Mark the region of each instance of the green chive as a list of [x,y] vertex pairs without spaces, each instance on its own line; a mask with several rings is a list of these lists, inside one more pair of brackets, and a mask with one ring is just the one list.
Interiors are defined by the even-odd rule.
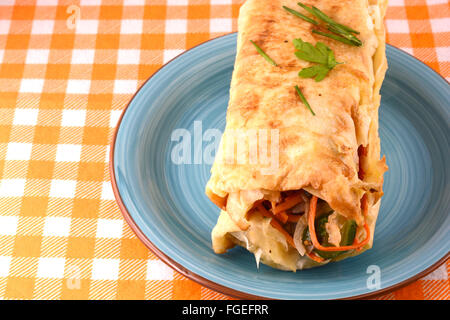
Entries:
[[328,23],[328,24],[336,26],[348,32],[359,34],[359,32],[351,28],[344,25],[338,23],[332,19],[316,7],[312,6],[312,8],[310,8],[302,3],[299,2],[298,5],[316,17],[323,21]]
[[296,84],[295,88],[299,96],[302,101],[310,111],[311,112],[314,117],[315,115],[315,114],[313,110],[311,108],[309,104],[304,96],[297,85]]
[[348,32],[359,34],[359,32],[349,27],[338,23],[332,19],[320,10],[317,8],[313,6],[312,9],[313,10],[315,14],[314,15],[320,19],[330,24],[330,25],[334,25]]
[[347,44],[355,46],[361,46],[361,43],[356,43],[343,37],[333,34],[321,32],[317,30],[312,30],[312,33],[315,33],[341,42]]
[[302,3],[298,2],[297,5],[298,5],[313,15],[317,17],[316,13],[310,8]]
[[362,44],[362,42],[356,37],[352,34],[345,31],[340,28],[340,27],[332,25],[328,25],[328,30],[332,31],[334,33],[339,34],[343,37],[354,43],[357,46],[361,46]]
[[285,6],[283,6],[284,9],[290,13],[312,24],[317,25],[318,25],[318,22],[304,15],[299,12]]
[[277,66],[276,62],[267,55],[254,41],[250,40],[250,41],[255,47],[258,53],[265,58],[268,62],[274,66]]

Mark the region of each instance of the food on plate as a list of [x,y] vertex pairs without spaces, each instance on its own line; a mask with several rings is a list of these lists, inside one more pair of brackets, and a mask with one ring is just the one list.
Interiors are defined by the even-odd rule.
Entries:
[[247,0],[241,8],[238,24],[237,54],[231,84],[225,131],[206,188],[206,195],[222,210],[212,233],[212,243],[215,253],[222,253],[239,244],[254,254],[257,261],[282,270],[295,270],[319,266],[359,254],[371,248],[383,189],[383,175],[387,168],[384,157],[380,160],[380,141],[378,131],[378,110],[380,103],[380,89],[387,68],[383,20],[387,5],[385,0],[311,0],[300,2],[293,0]]

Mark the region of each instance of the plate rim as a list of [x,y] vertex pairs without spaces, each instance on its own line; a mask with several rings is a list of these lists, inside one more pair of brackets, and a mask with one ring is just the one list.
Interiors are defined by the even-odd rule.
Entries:
[[[148,239],[134,220],[125,205],[120,194],[115,176],[114,155],[115,146],[119,130],[124,116],[130,105],[137,95],[154,76],[165,68],[170,63],[184,54],[204,44],[218,39],[236,34],[238,32],[231,32],[208,40],[198,44],[171,59],[160,67],[148,78],[144,81],[130,99],[126,106],[121,113],[114,130],[110,144],[109,161],[109,169],[110,177],[113,193],[120,210],[123,217],[137,237],[147,248],[167,265],[184,276],[207,288],[229,296],[234,298],[248,300],[276,300],[268,297],[260,296],[234,289],[217,283],[201,276],[191,271],[179,263],[175,261],[163,252]],[[404,287],[417,280],[429,274],[445,263],[450,257],[450,252],[447,252],[444,256],[426,269],[400,282],[385,288],[363,294],[342,298],[337,300],[357,300],[373,298],[386,294]],[[386,43],[386,47],[390,47],[410,56],[440,77],[450,86],[450,82],[447,79],[423,62],[411,54],[392,45]]]

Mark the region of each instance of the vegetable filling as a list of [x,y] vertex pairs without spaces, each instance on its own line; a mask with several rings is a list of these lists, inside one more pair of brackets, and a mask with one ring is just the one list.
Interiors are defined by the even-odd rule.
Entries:
[[[347,219],[333,211],[325,201],[319,199],[303,190],[287,191],[281,193],[281,201],[276,203],[265,200],[257,201],[252,209],[247,214],[248,219],[254,214],[260,214],[265,217],[271,219],[270,223],[272,227],[276,229],[283,234],[288,244],[298,250],[302,255],[306,254],[310,258],[316,262],[323,263],[351,250],[359,250],[369,242],[370,238],[370,230],[367,223],[364,224],[365,236],[364,240],[360,242],[357,239],[358,226],[354,220]],[[366,196],[364,195],[361,201],[364,216],[367,216],[367,205]],[[340,220],[340,224],[330,220],[332,217]],[[303,230],[300,234],[295,230],[300,228]],[[340,240],[336,246],[336,238]],[[334,228],[335,232],[329,231]],[[334,241],[331,240],[334,235]]]

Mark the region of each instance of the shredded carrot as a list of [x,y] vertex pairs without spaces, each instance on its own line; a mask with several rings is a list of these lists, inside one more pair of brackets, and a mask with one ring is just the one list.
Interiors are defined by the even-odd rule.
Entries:
[[272,211],[276,214],[281,213],[279,212],[285,211],[289,209],[302,202],[303,200],[302,195],[302,191],[301,191],[287,197],[283,202],[272,208]]
[[261,214],[266,217],[272,218],[275,216],[263,206],[262,203],[258,203],[257,202],[256,207]]
[[311,259],[317,262],[321,263],[325,261],[326,260],[322,258],[315,254],[316,253],[311,252],[306,254],[308,255],[307,256]]
[[[263,206],[261,202],[255,205],[255,206],[262,215],[266,217],[271,217],[272,219],[270,222],[271,226],[273,227],[283,234],[288,244],[295,248],[295,243],[292,237],[275,218],[275,216]],[[308,257],[315,261],[319,263],[323,263],[325,260],[322,258],[316,255],[315,253],[311,252],[312,253],[307,253]],[[296,216],[294,215],[287,215],[290,216]],[[297,219],[301,218],[300,217],[299,215]]]
[[294,223],[298,222],[302,215],[298,214],[287,214],[288,218],[287,221],[290,222],[296,222]]
[[[315,219],[317,206],[317,202],[318,198],[316,196],[312,196],[310,203],[310,207],[308,221],[308,225],[310,233],[311,240],[315,248],[322,251],[344,251],[356,249],[362,247],[368,243],[370,239],[370,230],[366,222],[364,228],[366,232],[366,238],[362,242],[354,244],[349,246],[329,247],[322,246],[319,242],[315,230]],[[367,206],[366,200],[361,200],[366,203],[363,207],[364,216],[365,214],[366,216]]]
[[289,217],[287,213],[283,211],[277,214],[275,214],[275,216],[280,222],[284,224],[288,221]]
[[277,220],[273,219],[272,219],[270,223],[273,227],[279,231],[285,236],[286,240],[291,246],[295,248],[295,244],[293,239],[291,235],[281,226]]
[[282,212],[279,212],[281,213],[275,215],[270,211],[265,208],[262,204],[263,203],[257,203],[255,206],[261,213],[263,216],[271,218],[274,218],[278,220],[282,223],[285,224],[288,220],[288,216],[286,213]]

